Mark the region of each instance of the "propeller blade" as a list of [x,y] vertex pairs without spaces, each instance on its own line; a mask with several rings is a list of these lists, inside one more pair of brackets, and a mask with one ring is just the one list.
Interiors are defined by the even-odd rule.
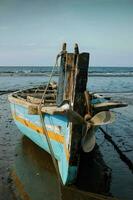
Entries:
[[96,114],[96,115],[91,118],[90,123],[93,125],[91,126],[96,126],[105,125],[111,123],[115,121],[115,114],[113,112],[107,111],[103,111]]
[[96,132],[95,128],[91,127],[89,130],[89,133],[87,129],[85,136],[82,138],[81,144],[83,151],[87,153],[92,151],[95,145],[96,141],[95,134],[95,130]]
[[76,124],[85,124],[87,123],[93,125],[91,126],[96,126],[105,125],[111,123],[115,121],[115,114],[113,112],[107,111],[103,111],[98,113],[94,116],[91,118],[89,122],[86,122],[84,118],[81,115],[74,111],[70,109],[66,110],[66,113],[70,121]]
[[98,113],[94,116],[93,116],[89,122],[85,121],[85,119],[80,115],[76,112],[72,110],[68,109],[70,110],[66,110],[67,115],[70,121],[77,124],[83,124],[87,126],[85,136],[83,136],[81,143],[83,151],[86,152],[90,152],[92,151],[94,147],[96,142],[95,133],[99,126],[111,123],[115,120],[115,116],[113,112],[107,111],[103,111]]
[[[86,130],[85,136],[83,137],[81,142],[82,148],[84,152],[88,152],[92,151],[95,145],[96,140],[95,137],[95,133],[99,126],[111,123],[115,120],[115,116],[113,112],[108,111],[105,111],[98,113],[93,117],[91,118],[90,122],[91,126],[87,126],[89,127]],[[89,123],[87,124],[89,125]]]

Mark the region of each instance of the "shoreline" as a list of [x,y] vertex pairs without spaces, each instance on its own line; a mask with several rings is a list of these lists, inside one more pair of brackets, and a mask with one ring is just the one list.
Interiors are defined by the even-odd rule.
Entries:
[[[42,76],[48,76],[48,77],[50,76],[50,72],[48,73],[21,73],[7,72],[1,73],[0,71],[0,77],[7,77],[5,76],[14,77],[23,77],[27,76],[25,77],[30,76],[28,77],[32,76],[30,77],[35,76],[39,76],[37,77]],[[133,77],[133,74],[122,74],[118,73],[117,75],[117,73],[111,74],[112,73],[108,74],[110,73],[106,74],[102,73],[97,74],[99,73],[95,73],[91,74],[93,73],[88,73],[88,76],[91,77]],[[60,75],[56,73],[54,74],[52,75],[54,76],[58,76]]]

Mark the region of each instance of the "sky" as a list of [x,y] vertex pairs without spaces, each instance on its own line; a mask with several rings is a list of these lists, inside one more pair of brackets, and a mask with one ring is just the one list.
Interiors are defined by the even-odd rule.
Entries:
[[61,49],[62,43],[66,42],[68,47],[68,51],[73,51],[74,43],[78,43],[79,45],[80,52],[90,52],[90,66],[133,66],[133,0],[0,0],[0,66],[49,66],[54,64],[56,55]]

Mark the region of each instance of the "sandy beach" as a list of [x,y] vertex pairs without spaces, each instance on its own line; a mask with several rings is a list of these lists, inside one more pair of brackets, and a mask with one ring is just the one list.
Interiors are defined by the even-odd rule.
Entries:
[[16,156],[18,156],[15,153],[15,147],[17,143],[19,143],[21,134],[20,136],[18,129],[14,126],[14,123],[12,119],[9,104],[7,99],[7,95],[1,95],[0,98],[0,136],[0,179],[0,199],[4,200],[13,199],[14,197],[13,193],[11,191],[11,187],[10,189],[11,184],[11,180],[10,175],[11,171],[11,167],[13,164]]
[[[11,200],[15,198],[17,199],[15,191],[13,185],[14,185],[13,181],[14,173],[19,175],[20,180],[22,178],[25,189],[29,191],[29,195],[31,195],[35,189],[33,184],[31,188],[31,183],[35,184],[37,180],[37,188],[40,188],[40,193],[47,193],[49,199],[56,199],[58,195],[58,189],[54,190],[53,188],[57,188],[57,180],[52,162],[50,156],[39,148],[28,139],[22,136],[13,121],[11,115],[9,103],[7,99],[8,94],[0,95],[0,122],[0,135],[1,133],[0,142],[0,194],[1,200]],[[118,154],[112,145],[107,141],[105,139],[102,133],[99,131],[97,134],[97,143],[98,143],[104,159],[108,167],[111,168],[111,173],[110,194],[121,199],[131,200],[132,194],[133,196],[132,189],[133,181],[132,176],[132,172],[128,167],[120,158]],[[129,96],[127,95],[124,100],[129,103],[129,106],[124,108],[118,109],[115,110],[117,118],[116,123],[104,128],[112,137],[124,154],[131,160],[133,160],[132,148],[133,144],[132,139],[132,130],[133,126],[132,121],[133,106],[131,93]],[[82,174],[82,179],[80,180],[79,189],[85,190],[89,190],[88,184],[87,182],[87,186],[84,181],[84,174]],[[116,99],[120,100],[124,95],[122,94],[118,94]],[[85,199],[84,195],[81,195],[81,199]],[[113,96],[116,98],[116,94],[110,94]],[[54,195],[48,195],[52,193],[51,192],[56,194]],[[45,158],[45,162],[42,162],[43,158]],[[51,187],[47,187],[48,184]],[[35,166],[32,168],[33,164]]]
[[[35,200],[42,200],[42,195],[47,200],[59,199],[59,186],[56,175],[50,155],[48,154],[28,139],[22,135],[16,126],[12,118],[8,98],[9,93],[17,90],[36,86],[48,81],[48,77],[36,75],[37,76],[19,76],[15,74],[14,76],[1,76],[0,83],[0,200],[6,200],[19,199],[20,197]],[[102,161],[102,165],[96,155],[92,154],[93,159],[90,161],[85,155],[81,158],[84,164],[80,166],[80,172],[78,175],[77,183],[73,186],[75,191],[66,190],[62,189],[63,198],[76,200],[79,196],[81,200],[85,200],[87,197],[82,191],[104,194],[116,197],[123,200],[132,200],[133,193],[132,188],[133,183],[132,170],[122,158],[111,143],[105,138],[103,133],[99,130],[96,134],[97,143],[99,147],[97,151],[96,151]],[[90,76],[88,81],[87,88],[90,91],[110,96],[115,100],[125,102],[129,105],[123,108],[115,109],[114,110],[116,117],[115,123],[102,127],[110,136],[121,152],[129,159],[132,164],[133,161],[133,143],[132,139],[133,135],[133,120],[132,116],[133,110],[133,94],[132,87],[133,81],[132,77],[125,77],[121,76],[117,77],[111,77],[99,76],[101,77]],[[109,177],[108,182],[102,174],[104,172]],[[57,81],[57,77],[53,77],[53,81]],[[38,191],[36,193],[36,186]],[[99,154],[99,149],[101,153]]]
[[[20,183],[18,176],[25,185],[25,189],[30,188],[30,193],[35,195],[34,190],[36,186],[40,192],[37,194],[41,194],[38,198],[38,196],[34,199],[42,199],[42,193],[48,195],[48,199],[59,199],[58,188],[58,183],[55,171],[50,155],[41,149],[27,138],[22,136],[12,120],[9,104],[7,98],[8,94],[4,94],[0,96],[0,103],[1,101],[0,110],[0,114],[1,112],[0,119],[1,117],[0,131],[1,135],[0,140],[0,181],[1,179],[0,186],[0,194],[1,200],[6,200],[19,199],[19,197],[24,195],[29,196],[29,194],[27,193],[19,187]],[[69,193],[63,189],[64,199],[66,199],[72,195],[73,191],[69,190]],[[84,193],[79,194],[76,192],[74,199],[77,199],[77,196],[81,195],[81,199],[85,199],[88,197]],[[18,197],[16,192],[19,188],[20,189]],[[17,176],[17,182],[15,181]],[[41,179],[39,178],[41,174]],[[31,186],[32,182],[34,184]],[[81,185],[79,182],[79,187]],[[1,113],[4,112],[4,114]],[[16,186],[17,183],[17,188]],[[35,198],[30,198],[33,199]]]

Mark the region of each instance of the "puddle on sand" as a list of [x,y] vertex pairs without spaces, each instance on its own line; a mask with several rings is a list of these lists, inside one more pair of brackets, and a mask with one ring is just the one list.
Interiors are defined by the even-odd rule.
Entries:
[[[81,171],[78,175],[77,185],[73,185],[72,187],[61,187],[61,194],[60,193],[59,184],[53,164],[50,155],[39,147],[26,137],[24,136],[21,141],[16,147],[16,158],[13,169],[12,174],[13,183],[16,193],[18,193],[21,198],[25,200],[57,200],[62,199],[63,200],[75,200],[79,199],[84,200],[88,199],[88,195],[84,192],[78,190],[80,189],[92,192],[103,192],[105,189],[105,183],[104,188],[102,183],[97,181],[96,178],[103,181],[100,176],[103,175],[99,170],[101,170],[101,166],[95,162],[96,167],[94,169],[94,164],[91,164],[92,171],[90,168],[90,172],[91,176],[89,181],[89,175],[87,175],[87,170],[89,173],[89,161],[85,154],[82,158],[82,161],[88,161],[88,162],[85,162],[85,166],[80,166],[80,171]],[[93,173],[93,170],[98,173]],[[93,184],[92,182],[93,179]]]

